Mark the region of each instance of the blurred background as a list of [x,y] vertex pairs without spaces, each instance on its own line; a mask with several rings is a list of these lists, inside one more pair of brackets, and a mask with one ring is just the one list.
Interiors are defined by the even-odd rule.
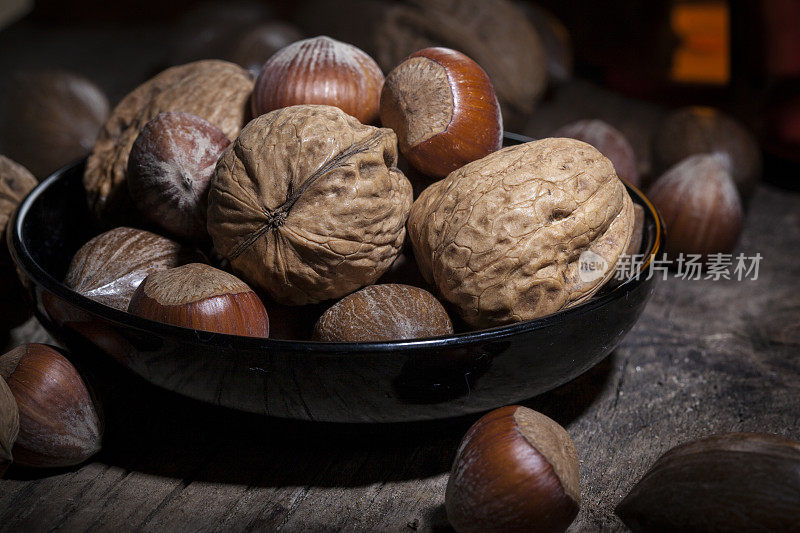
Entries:
[[[454,1],[341,0],[337,1],[299,0],[295,2],[243,0],[228,1],[84,0],[0,0],[0,67],[4,73],[0,87],[0,151],[31,169],[39,178],[91,148],[91,128],[99,128],[106,112],[100,104],[80,146],[59,151],[45,145],[34,132],[27,132],[21,114],[35,90],[29,74],[56,69],[77,75],[106,95],[111,107],[141,82],[168,66],[203,58],[219,58],[237,62],[255,72],[279,48],[297,39],[324,34],[355,44],[374,57],[385,72],[416,48],[438,44],[458,49],[473,57],[490,74],[502,103],[506,129],[535,137],[546,136],[579,119],[601,119],[623,133],[633,147],[643,184],[662,169],[653,169],[651,140],[666,112],[687,105],[711,106],[735,118],[750,131],[763,151],[764,179],[796,190],[800,166],[800,0],[672,0],[637,2],[624,0]],[[51,79],[41,98],[59,91]],[[42,125],[38,131],[62,129],[61,122]],[[61,154],[41,163],[42,151],[54,153]],[[65,106],[60,102],[49,113],[57,115]]]

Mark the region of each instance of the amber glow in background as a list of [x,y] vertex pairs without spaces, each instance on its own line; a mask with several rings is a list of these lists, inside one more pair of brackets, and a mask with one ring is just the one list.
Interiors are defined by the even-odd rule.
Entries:
[[689,83],[725,84],[730,80],[729,24],[729,11],[726,2],[717,2],[678,4],[673,7],[671,13],[671,28],[679,40],[678,46],[673,53],[670,77],[673,81]]

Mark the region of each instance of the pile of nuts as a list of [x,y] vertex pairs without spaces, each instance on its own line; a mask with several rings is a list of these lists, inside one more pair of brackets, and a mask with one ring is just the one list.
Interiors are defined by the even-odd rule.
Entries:
[[[613,268],[591,281],[579,276],[580,255],[591,251],[613,267],[624,254],[639,253],[645,211],[634,205],[622,180],[638,187],[641,181],[631,146],[619,131],[600,121],[586,120],[563,127],[552,137],[502,149],[502,108],[515,100],[507,82],[501,102],[487,73],[467,55],[444,47],[423,48],[403,58],[385,77],[375,60],[357,47],[324,36],[291,43],[269,57],[255,81],[246,69],[225,61],[207,60],[172,67],[135,89],[111,112],[88,159],[84,179],[89,207],[106,231],[87,242],[72,258],[64,283],[77,292],[110,307],[161,323],[220,333],[347,343],[409,339],[453,334],[455,311],[469,328],[481,328],[534,319],[586,301],[613,276]],[[771,435],[729,434],[699,440],[668,451],[616,509],[633,530],[663,530],[702,525],[710,529],[764,527],[790,530],[800,524],[800,444]],[[567,431],[552,419],[523,406],[507,406],[489,413],[473,424],[458,448],[446,492],[446,513],[456,531],[565,530],[577,515],[581,500],[578,453]],[[750,135],[733,120],[711,109],[689,108],[668,117],[655,140],[656,167],[665,173],[649,189],[669,228],[669,251],[704,255],[731,250],[741,231],[743,202],[752,192],[761,166]],[[99,451],[103,432],[102,412],[85,380],[58,348],[28,343],[0,357],[0,477],[12,460],[23,466],[46,467],[77,465]],[[0,155],[0,227],[37,180],[22,167]],[[433,25],[439,1],[391,11],[400,23],[429,8]],[[314,327],[286,327],[312,315]],[[401,168],[425,188],[418,194]],[[100,104],[96,116],[108,114]]]
[[[267,60],[255,81],[244,68],[222,60],[204,60],[170,68],[135,89],[114,108],[89,157],[83,180],[90,209],[100,225],[112,229],[92,239],[75,254],[64,283],[87,297],[146,318],[209,331],[268,337],[270,319],[279,323],[288,306],[322,306],[305,339],[342,342],[392,340],[446,335],[454,332],[453,312],[471,329],[533,319],[588,300],[613,274],[613,269],[588,282],[579,275],[580,254],[593,251],[612,266],[640,238],[636,210],[612,163],[590,144],[566,138],[545,139],[502,149],[503,122],[499,100],[487,73],[465,53],[441,47],[420,49],[399,62],[385,77],[373,58],[353,45],[322,36],[290,43]],[[426,187],[415,201],[413,186],[401,168]],[[285,328],[277,328],[272,336],[290,337]]]

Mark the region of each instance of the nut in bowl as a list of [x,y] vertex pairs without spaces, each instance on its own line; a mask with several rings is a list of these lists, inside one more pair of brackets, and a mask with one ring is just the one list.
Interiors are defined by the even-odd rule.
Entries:
[[[10,226],[10,249],[36,310],[36,315],[46,328],[75,352],[89,330],[98,330],[126,345],[126,358],[100,349],[109,344],[98,341],[80,349],[92,349],[99,357],[113,358],[153,384],[202,401],[246,411],[285,418],[339,422],[394,422],[438,419],[485,411],[538,395],[580,375],[605,357],[634,325],[654,289],[656,278],[634,277],[614,286],[606,285],[587,301],[539,318],[485,329],[464,331],[433,337],[395,341],[342,343],[267,339],[200,331],[151,321],[101,304],[70,289],[61,282],[75,252],[97,232],[86,204],[81,179],[84,164],[78,164],[49,177],[22,203]],[[644,209],[641,253],[650,258],[662,252],[662,231],[656,210],[636,189],[627,188],[632,201]],[[85,321],[93,322],[97,328],[82,327],[82,332],[72,331],[70,322],[51,320],[47,310],[58,305],[79,310]],[[530,140],[506,133],[504,141],[507,147]]]
[[[532,140],[504,133],[500,104],[488,73],[463,52],[439,47],[419,50],[398,63],[386,79],[368,54],[346,43],[319,36],[286,46],[266,62],[254,87],[247,71],[225,61],[200,61],[168,69],[136,88],[115,108],[87,160],[54,174],[24,201],[11,225],[11,250],[40,321],[74,353],[101,353],[156,385],[205,402],[278,417],[341,422],[394,422],[443,418],[478,412],[530,398],[576,377],[608,354],[634,324],[652,291],[653,278],[614,279],[622,254],[635,252],[650,258],[661,249],[660,223],[652,205],[617,177],[613,164],[590,144],[567,138]],[[401,167],[417,182],[434,181],[414,199],[414,186]]]

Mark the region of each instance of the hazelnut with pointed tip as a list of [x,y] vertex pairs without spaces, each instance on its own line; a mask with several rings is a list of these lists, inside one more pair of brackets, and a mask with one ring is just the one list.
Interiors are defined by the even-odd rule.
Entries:
[[60,467],[80,464],[100,450],[103,431],[102,421],[97,405],[80,374],[64,355],[57,349],[47,345],[34,343],[21,345],[0,357],[0,375],[6,382],[16,402],[19,411],[19,433],[12,450],[15,463],[25,466],[40,467]]
[[392,129],[397,133],[400,150],[415,168],[432,178],[441,178],[464,165],[498,150],[502,145],[502,118],[499,104],[489,77],[477,63],[461,52],[441,47],[425,48],[412,54],[390,72],[386,79],[381,96],[380,114],[383,125]]
[[178,326],[213,332],[266,338],[269,334],[269,319],[263,303],[249,286],[233,275],[201,263],[191,263],[183,266],[151,274],[139,285],[130,302],[128,311],[141,317]]
[[673,167],[657,180],[648,191],[648,196],[662,216],[667,235],[667,249],[670,254],[698,254],[706,256],[710,254],[730,252],[736,244],[742,231],[743,219],[743,207],[735,185],[730,173],[731,161],[726,153],[700,154],[689,157]]
[[372,124],[378,119],[381,89],[384,82],[384,76],[376,62],[367,54],[355,46],[332,39],[325,35],[295,42],[281,49],[267,60],[255,83],[252,99],[252,114],[256,117],[276,109],[303,104],[315,104],[335,106],[358,119],[363,124]]
[[150,222],[179,237],[198,240],[207,237],[206,220],[208,189],[217,161],[230,142],[222,131],[207,120],[189,113],[171,111],[158,114],[143,127],[132,147],[128,161],[128,176],[127,181],[131,197],[142,215]]
[[544,415],[525,407],[513,405],[497,409],[485,415],[470,428],[460,444],[452,469],[446,492],[446,509],[448,519],[457,532],[527,531],[552,532],[564,531],[572,522],[578,513],[580,502],[579,471],[576,449],[566,430],[557,423]]

